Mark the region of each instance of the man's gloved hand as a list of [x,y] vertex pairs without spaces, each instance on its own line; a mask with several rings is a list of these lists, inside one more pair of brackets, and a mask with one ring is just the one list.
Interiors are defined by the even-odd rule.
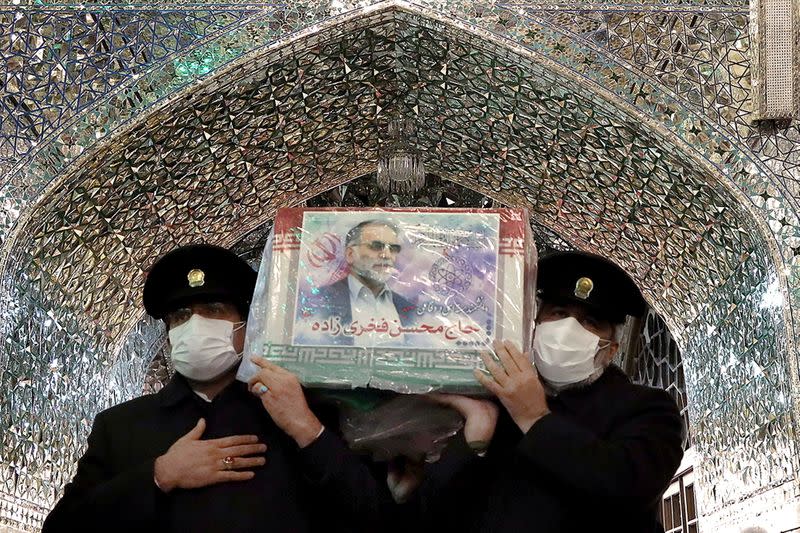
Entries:
[[200,440],[206,426],[205,420],[201,417],[195,427],[175,442],[165,454],[155,460],[154,477],[156,484],[163,492],[167,493],[176,488],[191,489],[223,482],[248,480],[254,476],[253,470],[242,470],[264,465],[266,460],[262,455],[267,449],[266,445],[258,442],[258,437],[254,435],[240,435],[208,440]]

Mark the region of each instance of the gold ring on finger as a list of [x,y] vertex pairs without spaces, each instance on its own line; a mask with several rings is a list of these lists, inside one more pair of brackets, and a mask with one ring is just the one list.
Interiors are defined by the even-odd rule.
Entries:
[[223,464],[223,470],[230,470],[234,462],[234,458],[230,456],[227,456],[222,460]]

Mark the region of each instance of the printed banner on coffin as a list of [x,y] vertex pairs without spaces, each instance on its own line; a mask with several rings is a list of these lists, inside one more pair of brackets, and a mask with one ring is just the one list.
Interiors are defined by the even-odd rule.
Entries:
[[523,346],[530,333],[525,324],[525,292],[530,292],[532,280],[526,280],[533,251],[526,211],[511,209],[480,210],[362,209],[282,209],[276,218],[269,272],[262,263],[260,276],[268,276],[267,307],[260,339],[266,357],[297,373],[306,384],[337,386],[370,386],[403,391],[418,391],[438,389],[469,390],[477,387],[471,370],[481,364],[477,352],[490,348],[494,338],[509,339]]

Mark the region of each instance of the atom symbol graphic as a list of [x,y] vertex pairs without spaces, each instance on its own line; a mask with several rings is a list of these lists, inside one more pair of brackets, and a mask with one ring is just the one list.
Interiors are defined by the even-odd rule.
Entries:
[[455,294],[462,294],[470,287],[472,280],[472,269],[470,264],[466,259],[458,257],[443,257],[436,261],[430,270],[429,277],[433,285],[434,290],[444,295]]

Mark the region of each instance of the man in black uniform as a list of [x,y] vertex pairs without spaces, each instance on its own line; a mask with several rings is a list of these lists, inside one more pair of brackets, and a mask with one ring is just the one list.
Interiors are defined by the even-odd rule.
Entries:
[[249,531],[375,531],[391,500],[383,472],[373,472],[374,466],[362,462],[332,430],[326,429],[307,403],[302,389],[294,374],[259,360],[260,371],[248,386],[234,380],[243,349],[245,322],[256,279],[255,271],[229,250],[207,245],[181,247],[165,255],[151,268],[142,296],[147,313],[166,322],[176,375],[159,393],[134,399],[101,412],[95,419],[85,455],[79,460],[77,474],[45,522],[43,531]]
[[[618,349],[619,334],[626,315],[640,316],[647,307],[633,281],[618,266],[600,256],[572,252],[550,255],[540,260],[538,285],[541,301],[533,347],[533,362],[510,343],[495,343],[495,357],[484,356],[488,373],[476,372],[476,377],[505,407],[486,453],[481,457],[456,440],[439,464],[430,466],[419,496],[428,515],[430,531],[448,527],[464,531],[527,531],[564,533],[594,531],[642,533],[664,532],[657,518],[657,507],[682,458],[682,420],[673,399],[663,390],[635,385],[611,362]],[[474,424],[485,417],[480,400],[466,400],[455,406]]]

